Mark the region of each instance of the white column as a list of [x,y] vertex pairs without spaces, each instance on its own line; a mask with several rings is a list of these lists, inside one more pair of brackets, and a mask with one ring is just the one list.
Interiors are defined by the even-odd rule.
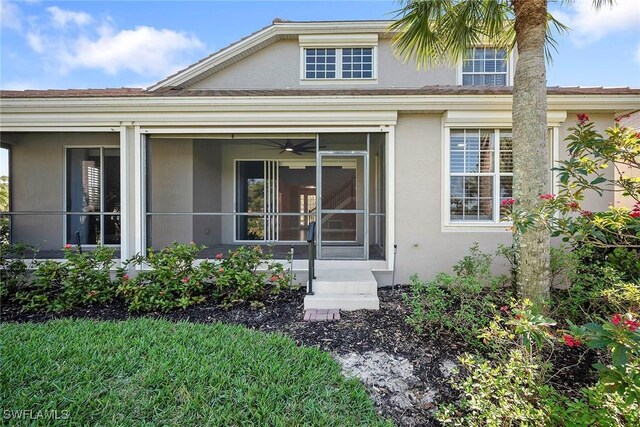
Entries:
[[386,230],[386,237],[385,241],[387,265],[389,270],[394,269],[394,250],[393,246],[395,243],[395,126],[391,126],[387,134],[385,151],[386,173],[386,204],[385,208]]
[[146,249],[146,243],[145,233],[146,223],[145,200],[145,149],[146,135],[141,135],[139,126],[135,126],[133,139],[134,149],[134,175],[133,179],[134,195],[134,227],[135,245],[134,243],[135,253],[144,254]]
[[128,135],[128,130],[125,125],[121,125],[120,128],[120,241],[121,260],[123,261],[130,257],[130,245],[129,241],[130,229],[130,213],[129,194],[132,189],[130,185],[129,174]]

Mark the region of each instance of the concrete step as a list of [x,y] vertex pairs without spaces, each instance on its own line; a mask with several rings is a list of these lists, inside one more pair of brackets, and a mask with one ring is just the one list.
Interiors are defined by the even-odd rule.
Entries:
[[377,295],[377,290],[378,286],[376,281],[366,282],[335,282],[314,280],[312,285],[314,293],[321,294],[341,294],[364,295]]
[[350,311],[363,309],[378,310],[379,308],[379,300],[377,295],[360,295],[338,294],[317,294],[313,295],[306,295],[304,301],[304,310],[319,309],[338,309],[346,311]]

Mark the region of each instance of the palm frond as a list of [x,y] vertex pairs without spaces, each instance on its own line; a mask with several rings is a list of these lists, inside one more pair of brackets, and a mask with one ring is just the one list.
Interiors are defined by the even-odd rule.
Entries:
[[554,39],[553,34],[554,31],[560,34],[568,33],[572,30],[567,26],[558,21],[551,13],[547,13],[547,29],[545,37],[546,41],[545,46],[545,56],[546,60],[549,64],[553,63],[553,56],[551,50],[558,52],[557,45],[557,41]]

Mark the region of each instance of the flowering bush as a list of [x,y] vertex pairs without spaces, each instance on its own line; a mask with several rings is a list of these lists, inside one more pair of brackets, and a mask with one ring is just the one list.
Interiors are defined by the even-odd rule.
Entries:
[[[235,251],[229,251],[226,258],[221,253],[216,256],[217,262],[212,270],[215,280],[213,291],[214,297],[222,301],[223,305],[228,306],[241,302],[251,302],[253,307],[259,307],[263,305],[262,301],[267,295],[279,293],[283,286],[287,286],[291,280],[291,272],[285,269],[283,264],[272,261],[272,255],[263,253],[259,246],[253,247],[241,247]],[[263,264],[267,267],[263,272],[257,269]]]
[[[151,248],[146,257],[138,255],[125,262],[118,271],[117,276],[119,281],[118,294],[123,297],[131,311],[150,311],[157,310],[166,311],[178,307],[183,308],[204,301],[204,289],[207,280],[211,280],[208,268],[202,268],[195,266],[197,255],[204,247],[193,244],[182,244],[175,242],[172,245],[156,252]],[[134,277],[130,277],[127,273],[130,268],[135,266],[149,268],[138,272]]]
[[[263,254],[259,246],[253,247],[241,247],[234,251],[229,251],[226,256],[221,253],[217,254],[213,260],[207,260],[197,263],[198,253],[206,247],[193,244],[182,244],[175,242],[170,246],[158,252],[150,250],[146,258],[139,255],[126,262],[117,274],[119,282],[118,292],[126,301],[131,311],[149,311],[158,310],[165,311],[175,308],[185,308],[191,305],[203,302],[209,295],[226,307],[242,302],[250,302],[253,307],[260,307],[264,299],[270,294],[278,293],[282,287],[290,282],[291,274],[282,264],[271,261],[272,256]],[[140,271],[134,278],[126,274],[131,266],[143,266],[151,268]],[[258,271],[258,266],[266,265],[265,271]]]
[[106,303],[114,299],[117,290],[111,279],[110,269],[114,264],[115,249],[98,246],[94,251],[81,252],[68,245],[64,249],[64,257],[67,262],[57,262],[52,260],[40,261],[34,261],[35,266],[34,279],[24,286],[23,290],[16,293],[15,299],[21,304],[25,310],[45,309],[49,311],[62,311],[85,305]]
[[599,363],[594,365],[598,372],[605,391],[611,393],[615,392],[622,396],[627,404],[640,401],[640,322],[630,313],[623,315],[616,313],[611,316],[610,320],[599,323],[589,323],[579,327],[572,324],[571,329],[574,339],[584,343],[590,348],[607,350],[611,360],[610,364]]

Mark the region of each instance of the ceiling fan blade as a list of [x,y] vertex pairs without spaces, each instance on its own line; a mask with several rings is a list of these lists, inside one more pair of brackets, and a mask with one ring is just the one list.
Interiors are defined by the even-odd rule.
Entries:
[[302,155],[302,153],[298,151],[292,151],[292,153],[300,156]]
[[283,149],[284,150],[282,150],[277,154],[281,154],[287,151]]
[[298,148],[307,148],[305,147],[312,143],[315,143],[315,140],[308,140],[308,141],[296,144],[295,146]]

